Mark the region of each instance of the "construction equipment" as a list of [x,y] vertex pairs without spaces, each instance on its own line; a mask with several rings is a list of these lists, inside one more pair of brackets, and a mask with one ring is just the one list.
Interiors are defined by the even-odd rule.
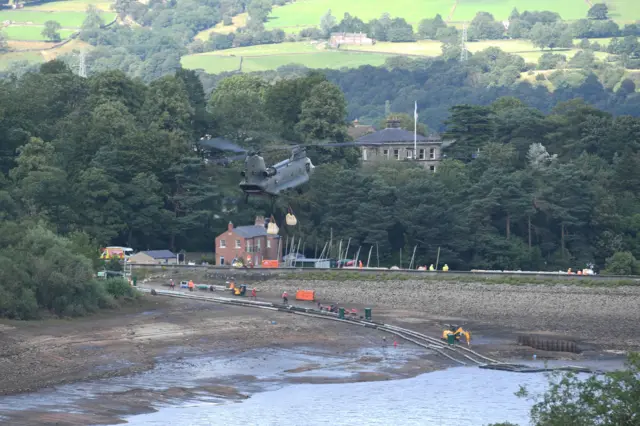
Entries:
[[247,286],[245,285],[240,285],[239,287],[237,286],[236,285],[233,289],[233,294],[236,296],[245,296]]
[[452,334],[455,338],[456,342],[459,342],[462,335],[464,335],[466,339],[467,344],[470,345],[471,333],[456,325],[444,324],[450,328],[443,330],[442,336],[442,340],[447,341],[448,336]]

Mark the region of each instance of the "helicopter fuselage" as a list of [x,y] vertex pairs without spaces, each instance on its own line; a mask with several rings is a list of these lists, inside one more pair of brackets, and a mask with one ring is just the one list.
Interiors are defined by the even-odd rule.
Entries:
[[249,156],[245,161],[245,168],[243,172],[243,179],[239,186],[248,195],[262,195],[277,196],[283,191],[298,187],[309,181],[309,177],[312,173],[314,167],[310,159],[304,155],[298,153],[294,153],[291,158],[284,160],[269,167],[266,167],[263,157],[256,154]]

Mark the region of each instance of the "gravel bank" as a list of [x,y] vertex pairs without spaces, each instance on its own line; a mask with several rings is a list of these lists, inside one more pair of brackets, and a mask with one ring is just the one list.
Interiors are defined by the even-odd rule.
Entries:
[[386,310],[414,310],[422,316],[462,318],[504,327],[521,332],[546,332],[562,334],[568,337],[614,349],[640,349],[640,329],[636,326],[640,321],[640,287],[587,287],[564,285],[527,284],[523,285],[418,281],[338,281],[270,280],[259,284],[260,290],[273,293],[281,292],[285,289],[293,296],[297,289],[315,290],[317,299],[322,302],[337,302],[341,304],[367,305]]

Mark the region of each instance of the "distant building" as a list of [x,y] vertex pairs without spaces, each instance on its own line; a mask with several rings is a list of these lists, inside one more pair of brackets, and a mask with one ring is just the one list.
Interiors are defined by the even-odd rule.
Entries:
[[362,160],[365,162],[394,159],[392,160],[418,161],[425,167],[435,172],[439,163],[442,158],[442,149],[455,142],[452,140],[442,140],[438,135],[423,136],[418,134],[416,140],[417,152],[414,152],[414,132],[408,131],[399,127],[400,121],[392,119],[387,121],[387,128],[371,133],[364,135],[356,140],[356,144],[360,146],[362,151]]
[[242,259],[245,265],[252,264],[258,267],[261,265],[263,260],[280,260],[283,247],[279,244],[280,236],[276,235],[267,234],[264,217],[256,217],[254,225],[234,227],[233,223],[229,222],[227,230],[218,236],[215,240],[215,256],[217,265],[230,265],[234,258]]
[[343,32],[341,33],[332,33],[330,37],[329,43],[331,47],[336,48],[342,45],[372,45],[375,43],[373,39],[367,37],[366,33],[347,33]]
[[144,251],[137,253],[133,255],[128,258],[127,263],[134,264],[177,264],[177,255],[169,250],[153,250],[151,251]]
[[347,132],[352,139],[356,140],[361,137],[367,134],[375,132],[375,128],[370,125],[360,125],[358,119],[353,121],[352,125],[348,127]]

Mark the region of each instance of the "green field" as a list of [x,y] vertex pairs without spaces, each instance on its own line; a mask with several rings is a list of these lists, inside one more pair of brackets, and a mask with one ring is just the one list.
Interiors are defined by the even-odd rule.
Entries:
[[[242,70],[246,72],[272,70],[284,65],[299,64],[312,68],[327,68],[336,69],[344,67],[352,68],[367,65],[380,66],[390,57],[404,55],[432,57],[441,55],[441,43],[434,41],[421,41],[413,43],[378,43],[372,46],[347,46],[338,51],[324,49],[324,44],[304,42],[261,45],[190,55],[182,58],[183,67],[191,69],[202,69],[211,74],[239,70],[240,57],[244,57]],[[490,47],[498,47],[504,51],[522,56],[526,62],[536,63],[541,55],[549,51],[536,49],[530,42],[521,40],[507,40],[497,42],[485,41],[468,43],[469,52],[477,52]],[[560,53],[571,59],[580,49],[556,49],[553,53]],[[603,52],[595,52],[596,58],[605,59],[607,54]]]
[[65,39],[81,27],[86,17],[86,8],[91,3],[103,11],[101,15],[106,24],[114,20],[116,14],[108,9],[111,3],[102,1],[86,0],[71,0],[46,3],[31,7],[29,6],[23,9],[0,11],[0,21],[12,21],[11,25],[3,29],[9,40],[19,40],[32,41],[45,40],[40,34],[43,24],[48,21],[57,21],[63,28],[60,32],[61,38]]
[[[10,40],[21,40],[32,41],[45,40],[41,33],[45,26],[28,25],[30,26],[12,26],[4,28],[4,32]],[[67,38],[77,30],[69,29],[61,29],[59,32],[62,40]]]
[[[376,0],[300,0],[273,10],[265,27],[272,28],[302,28],[313,25],[318,26],[321,18],[329,9],[338,20],[347,12],[366,21],[375,18],[386,12],[393,17],[403,17],[409,22],[415,24],[425,18],[430,18],[439,13],[445,20],[449,18],[452,22],[471,21],[478,11],[491,12],[497,20],[507,19],[515,6],[519,11],[530,10],[550,10],[558,13],[566,20],[585,18],[589,7],[584,0],[538,0],[534,1],[516,0],[428,0],[417,1],[409,0],[398,0],[391,2]],[[612,18],[624,22],[632,22],[640,18],[640,0],[608,0]]]
[[62,27],[75,28],[80,28],[87,14],[83,12],[63,11],[65,12],[40,11],[33,11],[24,9],[22,10],[0,11],[0,21],[10,20],[16,23],[28,23],[40,25],[44,24],[46,21],[53,20],[59,22]]
[[37,5],[28,6],[29,11],[30,10],[59,11],[75,11],[84,12],[89,4],[93,5],[99,9],[105,11],[110,12],[112,11],[111,6],[114,2],[102,0],[62,0],[64,1],[49,2]]
[[299,43],[288,43],[254,46],[184,56],[181,61],[183,66],[188,69],[202,69],[212,74],[239,70],[240,58],[243,56],[242,71],[247,72],[274,70],[284,65],[297,64],[312,68],[324,68],[339,69],[344,67],[349,68],[354,68],[364,65],[381,66],[389,56],[397,56],[392,54],[330,51],[319,49],[309,43],[301,42]]

